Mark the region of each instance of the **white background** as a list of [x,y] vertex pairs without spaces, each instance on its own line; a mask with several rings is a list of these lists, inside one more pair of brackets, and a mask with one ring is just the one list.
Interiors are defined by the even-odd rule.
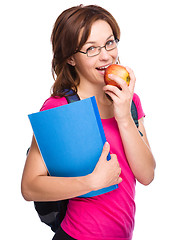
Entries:
[[157,162],[155,181],[149,186],[145,187],[137,183],[136,194],[136,222],[133,240],[164,240],[185,239],[184,226],[185,203],[184,184],[184,170],[185,166],[184,145],[185,128],[184,111],[185,102],[183,97],[185,78],[184,74],[185,56],[185,36],[184,31],[185,13],[184,1],[158,0],[153,1],[143,0],[91,1],[87,0],[75,1],[68,0],[64,1],[59,0],[46,1],[42,0],[22,1],[5,0],[0,5],[0,31],[1,35],[0,54],[0,85],[1,89],[0,100],[0,108],[1,112],[0,125],[1,147],[0,145],[1,165],[0,183],[1,187],[1,202],[0,206],[1,220],[1,236],[5,239],[52,239],[53,234],[50,229],[40,222],[33,207],[33,203],[27,202],[22,198],[20,190],[21,177],[25,161],[26,148],[30,145],[32,133],[27,114],[38,111],[44,101],[49,95],[53,81],[51,73],[51,50],[50,37],[53,25],[59,14],[67,8],[81,3],[88,4],[97,4],[109,10],[119,23],[122,33],[119,48],[121,63],[130,66],[134,71],[137,79],[136,92],[140,96],[144,110],[146,114],[145,123],[151,147]]

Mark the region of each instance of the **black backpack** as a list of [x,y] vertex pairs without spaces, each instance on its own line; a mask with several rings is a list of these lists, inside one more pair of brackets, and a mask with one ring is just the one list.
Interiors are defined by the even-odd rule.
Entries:
[[[34,205],[37,212],[39,216],[41,221],[51,227],[52,231],[56,232],[65,216],[67,208],[67,205],[69,200],[68,199],[66,200],[55,201],[47,202],[34,202]],[[66,97],[67,102],[70,103],[80,100],[79,96],[72,90],[71,90],[67,92],[69,94]],[[134,102],[132,100],[131,111],[132,117],[137,127],[139,126],[138,119],[137,109]],[[140,131],[140,133],[142,137],[142,133]]]

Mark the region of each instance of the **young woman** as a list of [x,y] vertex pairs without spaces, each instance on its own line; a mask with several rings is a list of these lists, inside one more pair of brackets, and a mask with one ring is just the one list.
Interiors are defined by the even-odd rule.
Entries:
[[[155,161],[148,142],[143,122],[144,114],[139,97],[134,93],[135,79],[133,71],[127,67],[131,79],[129,87],[122,79],[115,75],[108,76],[120,85],[120,89],[114,86],[109,85],[105,86],[104,79],[105,68],[111,64],[118,63],[118,52],[117,45],[120,38],[120,30],[117,23],[110,13],[101,7],[92,5],[88,6],[82,5],[65,10],[57,19],[52,32],[53,59],[52,64],[53,74],[56,78],[53,88],[52,96],[46,100],[42,107],[41,111],[66,104],[67,102],[65,97],[66,89],[73,89],[79,96],[81,100],[95,95],[98,106],[107,141],[103,148],[101,156],[93,172],[87,176],[79,177],[51,177],[47,175],[47,171],[38,148],[34,136],[26,162],[22,180],[22,192],[25,199],[29,201],[55,201],[70,198],[66,215],[61,224],[61,227],[55,235],[53,239],[62,239],[131,240],[134,227],[135,202],[134,201],[136,179],[141,183],[145,185],[150,184],[154,177]],[[115,184],[119,184],[119,188],[111,192],[90,198],[79,198],[75,197],[91,191],[103,188]],[[132,118],[130,109],[132,98],[137,108],[139,123],[139,131],[138,130]],[[106,157],[110,150],[111,156],[111,160],[107,162]],[[143,137],[138,132],[142,132]]]

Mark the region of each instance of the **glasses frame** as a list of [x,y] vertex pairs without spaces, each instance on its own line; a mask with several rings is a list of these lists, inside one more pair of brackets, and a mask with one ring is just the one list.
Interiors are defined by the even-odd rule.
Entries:
[[80,52],[78,53],[82,53],[87,55],[87,57],[92,57],[96,56],[100,54],[102,48],[105,48],[107,50],[105,51],[110,51],[116,49],[119,42],[119,39],[116,39],[111,41],[113,41],[117,44],[116,45],[114,48],[108,50],[106,47],[107,46],[107,42],[104,46],[101,47],[101,46],[94,47],[99,50],[99,53],[95,54],[96,55],[90,56],[88,54],[88,50],[87,48],[86,52],[79,50],[74,53]]

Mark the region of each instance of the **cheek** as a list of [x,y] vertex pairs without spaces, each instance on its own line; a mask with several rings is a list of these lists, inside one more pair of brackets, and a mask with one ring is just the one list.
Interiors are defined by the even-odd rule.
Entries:
[[90,69],[94,68],[96,62],[95,59],[91,58],[87,58],[89,59],[84,59],[78,62],[78,64],[76,64],[76,68],[80,71],[84,71],[86,69],[90,70]]
[[82,60],[77,63],[75,67],[76,70],[79,75],[79,76],[83,76],[88,77],[90,73],[91,75],[92,73],[92,68],[94,71],[95,65],[94,59],[88,59],[88,61],[82,61]]
[[118,59],[118,49],[116,48],[114,53],[112,54],[112,58],[114,58],[116,62]]

